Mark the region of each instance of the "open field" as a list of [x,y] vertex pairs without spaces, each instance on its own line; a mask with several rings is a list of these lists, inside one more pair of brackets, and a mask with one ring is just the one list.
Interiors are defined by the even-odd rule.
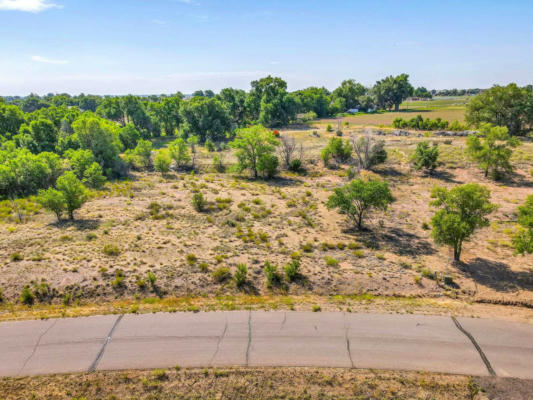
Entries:
[[[394,119],[400,117],[404,119],[409,119],[415,117],[419,114],[426,118],[433,119],[440,118],[449,122],[458,121],[464,124],[465,116],[465,106],[469,98],[468,96],[453,98],[438,98],[433,100],[423,101],[409,101],[402,103],[398,112],[390,111],[385,111],[369,114],[361,113],[351,116],[344,117],[342,122],[347,121],[350,125],[358,127],[378,127],[391,126]],[[337,119],[323,119],[316,123],[315,126],[324,128],[327,124],[331,124],[333,127],[337,127]]]
[[[509,241],[516,228],[515,215],[517,205],[522,204],[532,188],[533,144],[527,142],[516,151],[513,161],[517,169],[511,180],[500,182],[489,181],[463,156],[464,138],[433,139],[440,143],[442,165],[432,177],[414,171],[408,161],[419,138],[385,137],[389,160],[373,172],[389,182],[396,200],[387,212],[374,214],[362,232],[353,231],[342,215],[324,205],[333,188],[348,182],[344,169],[331,170],[323,167],[316,158],[330,136],[321,130],[318,138],[308,130],[286,131],[304,144],[307,169],[305,174],[282,173],[280,178],[269,181],[252,181],[243,176],[211,172],[211,154],[203,151],[199,156],[200,174],[171,173],[164,178],[155,173],[134,173],[130,180],[109,184],[78,212],[76,221],[57,224],[52,214],[39,211],[22,224],[4,221],[0,226],[0,286],[6,301],[1,306],[3,318],[10,319],[32,314],[25,306],[15,305],[24,286],[29,284],[36,295],[37,309],[51,303],[50,315],[87,304],[90,310],[112,309],[115,302],[131,305],[133,311],[143,307],[143,302],[162,304],[160,298],[176,299],[177,308],[188,307],[179,299],[232,298],[236,295],[262,296],[258,303],[274,303],[271,296],[294,296],[297,304],[308,295],[312,297],[303,308],[316,303],[329,304],[332,295],[394,299],[411,298],[522,305],[531,307],[533,303],[533,257],[514,255]],[[432,212],[428,204],[432,187],[436,185],[452,186],[468,182],[479,182],[491,189],[493,202],[500,207],[490,217],[491,225],[477,233],[464,249],[464,262],[458,266],[451,266],[449,248],[435,246],[427,228]],[[279,266],[279,272],[292,259],[300,259],[302,276],[294,282],[268,288],[263,270],[266,260]],[[239,290],[222,267],[233,274],[239,262],[248,265],[248,283]],[[192,194],[201,191],[210,203],[208,212],[199,213],[192,208]],[[444,274],[452,277],[455,286],[446,286],[441,283]],[[225,151],[225,163],[235,162],[232,153]],[[211,308],[225,308],[215,304],[225,302],[211,301]]]
[[533,389],[532,382],[510,379],[474,378],[463,376],[425,373],[323,368],[281,368],[187,369],[177,368],[169,370],[156,370],[101,372],[86,374],[57,375],[21,378],[0,378],[0,389],[3,399],[124,399],[128,398],[143,399],[276,399],[284,398],[301,399],[400,399],[433,399],[438,400],[467,399],[478,400],[487,399],[524,400]]

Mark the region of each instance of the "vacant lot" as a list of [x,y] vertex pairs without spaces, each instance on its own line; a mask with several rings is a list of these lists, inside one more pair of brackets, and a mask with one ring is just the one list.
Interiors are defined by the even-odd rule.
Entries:
[[488,399],[525,400],[532,389],[532,382],[514,380],[479,378],[428,373],[306,368],[271,368],[253,369],[247,368],[225,369],[177,369],[168,370],[99,372],[90,374],[60,375],[27,378],[0,378],[0,388],[5,400],[26,398],[37,399],[110,399],[114,398],[159,399],[300,399],[396,399],[475,400]]
[[[373,214],[362,231],[355,231],[340,213],[326,208],[325,203],[334,188],[347,182],[345,167],[333,170],[324,168],[318,160],[319,152],[331,135],[320,129],[318,137],[310,130],[286,131],[303,144],[307,171],[302,174],[282,173],[280,177],[269,181],[252,181],[243,175],[211,172],[212,154],[202,151],[199,158],[200,173],[171,173],[164,177],[155,173],[134,173],[130,180],[114,183],[95,195],[77,214],[77,221],[58,224],[52,214],[40,210],[21,224],[5,221],[0,224],[0,287],[7,302],[2,306],[4,318],[15,310],[23,287],[27,284],[36,295],[36,304],[95,305],[123,300],[150,303],[162,302],[159,298],[190,298],[222,299],[237,295],[249,296],[243,303],[254,303],[255,296],[295,296],[316,305],[323,296],[408,298],[482,302],[531,306],[533,302],[533,257],[514,255],[510,240],[516,228],[516,209],[532,191],[533,143],[526,143],[517,150],[513,160],[517,171],[507,182],[495,182],[485,179],[477,167],[470,164],[464,155],[464,138],[432,139],[440,144],[442,164],[433,177],[414,171],[408,160],[420,138],[385,137],[389,160],[373,172],[389,182],[396,200],[386,212]],[[433,211],[429,205],[431,188],[437,185],[450,186],[477,181],[490,188],[493,202],[500,206],[490,217],[491,225],[475,234],[472,241],[465,244],[462,265],[450,265],[450,248],[435,246],[428,227]],[[264,270],[266,261],[278,266],[279,273],[293,258],[301,261],[301,276],[294,281],[268,287]],[[238,263],[248,266],[247,283],[238,289],[230,275],[235,273]],[[191,196],[200,191],[210,204],[205,212],[194,211]],[[454,285],[442,285],[445,274],[453,279]],[[232,154],[226,150],[224,157],[226,164],[234,161]],[[356,128],[348,128],[344,134],[359,134]],[[295,302],[279,300],[290,308]]]

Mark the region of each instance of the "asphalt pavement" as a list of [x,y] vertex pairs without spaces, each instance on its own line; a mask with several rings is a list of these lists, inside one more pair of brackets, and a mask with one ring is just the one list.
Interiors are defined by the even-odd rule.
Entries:
[[514,323],[497,320],[439,316],[326,312],[283,312],[235,311],[227,312],[171,313],[111,315],[76,318],[6,322],[0,324],[0,376],[18,376],[103,370],[181,367],[264,366],[300,366],[365,368],[427,371],[482,376],[487,375],[533,379],[533,325]]

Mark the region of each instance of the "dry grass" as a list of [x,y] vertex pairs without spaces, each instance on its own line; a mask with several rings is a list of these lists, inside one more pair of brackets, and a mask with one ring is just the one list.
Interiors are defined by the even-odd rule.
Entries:
[[[441,374],[368,370],[300,368],[272,368],[252,369],[248,368],[222,369],[182,369],[176,368],[171,370],[98,372],[90,374],[59,375],[23,378],[0,378],[0,389],[5,400],[16,399],[122,399],[128,398],[157,400],[172,399],[297,399],[305,400],[324,399],[436,399],[448,400],[457,399],[487,399],[474,378]],[[487,379],[485,383],[493,390],[502,390],[502,385]],[[522,389],[526,390],[532,386],[524,384]]]
[[366,294],[319,296],[310,294],[297,296],[289,295],[269,295],[263,296],[239,294],[213,297],[187,297],[183,298],[169,297],[148,297],[141,299],[125,299],[77,305],[44,304],[40,302],[30,307],[17,304],[0,305],[0,321],[78,317],[93,315],[166,312],[228,311],[241,310],[272,310],[311,311],[317,306],[323,311],[334,311],[376,313],[448,315],[484,318],[497,318],[510,321],[533,324],[533,314],[528,307],[517,307],[481,302],[470,302],[446,297],[434,298],[378,296]]
[[[69,313],[71,309],[118,310],[109,304],[126,301],[127,307],[142,308],[147,299],[225,298],[243,293],[251,298],[290,296],[295,298],[364,295],[387,298],[455,299],[459,301],[532,305],[533,301],[533,257],[514,256],[509,240],[516,227],[515,209],[531,192],[533,143],[524,144],[513,160],[518,170],[512,181],[496,183],[485,179],[463,154],[464,138],[453,138],[451,144],[440,138],[430,139],[440,143],[443,164],[435,175],[427,176],[412,170],[408,160],[420,138],[385,137],[389,160],[373,172],[390,182],[396,201],[387,212],[370,216],[363,232],[354,231],[340,214],[324,206],[332,189],[347,182],[345,169],[327,170],[318,163],[307,163],[307,175],[283,173],[281,178],[267,182],[253,181],[241,176],[205,172],[195,175],[173,173],[164,178],[154,173],[135,174],[131,180],[112,184],[80,209],[75,223],[56,224],[53,215],[38,210],[25,224],[0,223],[0,286],[7,302],[2,308],[8,319],[11,311],[28,315],[18,303],[21,290],[26,284],[43,293],[34,308],[52,303],[50,314]],[[480,182],[491,189],[493,200],[500,208],[490,217],[492,225],[478,232],[464,248],[464,264],[457,267],[449,264],[449,249],[435,246],[425,226],[433,213],[428,205],[433,185],[451,186],[467,182]],[[295,257],[299,257],[303,279],[267,289],[263,268],[267,260],[281,268]],[[317,138],[310,130],[286,131],[304,144],[306,157],[316,160],[320,150],[331,135],[320,132]],[[211,274],[219,267],[228,267],[233,274],[239,262],[248,265],[248,284],[238,289],[231,279],[219,282]],[[200,213],[193,209],[191,196],[199,190],[208,201],[208,211]],[[212,154],[201,153],[199,162],[203,171],[209,170]],[[443,275],[450,275],[458,286],[449,287],[442,284]],[[336,259],[338,264],[327,265],[327,259]],[[225,160],[232,163],[232,155],[227,151]],[[149,273],[155,276],[154,284],[149,283]],[[437,270],[438,281],[429,278]],[[182,304],[164,309],[187,307]]]

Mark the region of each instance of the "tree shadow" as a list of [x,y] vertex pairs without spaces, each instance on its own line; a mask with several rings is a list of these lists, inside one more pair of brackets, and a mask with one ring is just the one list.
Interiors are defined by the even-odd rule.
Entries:
[[50,225],[55,227],[59,229],[64,228],[73,227],[80,231],[93,230],[97,229],[101,224],[101,220],[91,219],[76,219],[72,220],[63,220],[52,223]]
[[397,255],[406,256],[415,256],[436,254],[436,250],[431,243],[417,235],[403,230],[399,228],[390,228],[383,232],[375,231],[365,228],[361,230],[356,230],[352,228],[351,230],[344,230],[345,233],[356,233],[366,246],[372,248],[377,249],[385,247]]
[[506,186],[518,188],[522,187],[527,188],[533,188],[533,180],[527,179],[523,175],[515,173],[510,174],[506,174],[500,179],[495,181]]
[[406,176],[406,174],[393,167],[382,167],[374,169],[373,168],[373,172],[377,173],[377,174],[388,177],[402,177]]
[[[290,124],[284,127],[284,130],[291,130],[306,131],[312,129],[312,127],[310,123],[296,123],[294,124]],[[280,132],[283,133],[283,132],[284,131]]]
[[445,170],[436,170],[431,174],[426,176],[433,178],[441,180],[448,183],[458,184],[461,182],[459,182],[454,179],[454,175],[449,172]]
[[388,110],[387,113],[421,113],[419,114],[430,112],[434,110],[426,109],[419,109],[415,108],[411,109],[404,108],[406,109],[399,109],[398,111],[392,110]]
[[241,176],[237,176],[237,180],[245,181],[251,183],[263,183],[275,187],[285,187],[301,185],[304,184],[302,180],[295,177],[285,177],[277,176],[270,179],[254,179],[251,177]]
[[462,263],[457,266],[467,275],[478,283],[498,291],[506,292],[520,290],[533,290],[533,271],[514,271],[509,268],[508,264],[500,262],[493,261],[478,257],[468,263]]

